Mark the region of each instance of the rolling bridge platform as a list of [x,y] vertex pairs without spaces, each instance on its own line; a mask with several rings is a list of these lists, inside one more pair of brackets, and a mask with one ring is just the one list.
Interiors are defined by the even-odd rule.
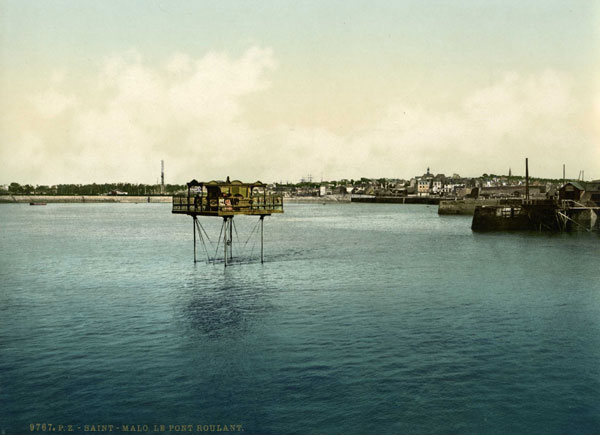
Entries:
[[208,235],[198,220],[198,216],[222,217],[223,223],[218,240],[223,242],[223,259],[225,267],[233,258],[233,231],[234,227],[233,218],[238,215],[258,216],[260,224],[261,254],[261,263],[264,263],[264,217],[276,213],[283,213],[283,199],[281,195],[267,194],[267,185],[259,181],[252,183],[244,183],[238,180],[231,181],[228,176],[226,181],[220,181],[200,182],[193,180],[187,183],[187,195],[177,195],[172,197],[172,213],[190,215],[193,219],[194,251],[194,262],[197,262],[197,233],[205,248],[203,234],[208,238]]

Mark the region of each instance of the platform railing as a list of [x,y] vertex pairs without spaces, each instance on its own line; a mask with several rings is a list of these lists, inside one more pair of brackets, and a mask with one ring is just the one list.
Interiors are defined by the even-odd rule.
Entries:
[[587,205],[575,200],[563,200],[562,199],[561,204],[562,209],[587,209],[596,210],[600,209],[600,207],[599,206]]
[[173,213],[208,214],[219,214],[238,213],[257,214],[283,211],[283,199],[281,195],[258,195],[248,198],[234,196],[230,197],[209,198],[206,196],[173,196],[172,209]]

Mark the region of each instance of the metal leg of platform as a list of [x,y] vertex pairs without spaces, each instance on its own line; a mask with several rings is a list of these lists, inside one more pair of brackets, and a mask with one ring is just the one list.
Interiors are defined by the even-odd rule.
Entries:
[[233,215],[229,220],[229,251],[231,261],[233,257],[233,235],[232,237],[233,231]]
[[261,264],[264,263],[264,215],[262,215],[260,216],[261,226]]
[[227,267],[227,238],[228,222],[228,218],[224,216],[224,230],[223,235],[224,255],[224,266]]
[[195,216],[193,216],[193,240],[194,258],[194,263],[198,262],[197,261],[196,246],[196,223],[197,217]]

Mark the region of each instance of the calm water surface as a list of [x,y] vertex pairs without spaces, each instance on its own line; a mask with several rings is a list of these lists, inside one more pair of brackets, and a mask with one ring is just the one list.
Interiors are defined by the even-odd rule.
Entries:
[[[265,219],[265,264],[250,261],[261,253],[255,218],[237,217],[234,255],[239,263],[231,267],[192,261],[192,219],[170,213],[169,204],[50,204],[45,207],[0,205],[0,430],[7,434],[28,432],[30,423],[73,424],[76,433],[83,433],[84,425],[112,424],[118,434],[122,425],[170,425],[241,424],[248,434],[530,434],[600,434],[600,240],[597,235],[473,234],[468,217],[440,217],[433,206],[353,204],[325,205],[286,205],[286,213]],[[221,220],[204,218],[200,220],[212,240],[206,244],[214,256]],[[200,244],[198,258],[207,258]]]

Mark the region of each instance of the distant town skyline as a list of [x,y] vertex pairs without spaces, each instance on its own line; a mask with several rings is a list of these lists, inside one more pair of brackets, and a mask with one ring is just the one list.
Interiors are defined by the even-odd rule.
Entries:
[[178,2],[63,1],[33,2],[2,0],[0,18],[0,185],[12,182],[42,184],[124,182],[152,184],[160,177],[160,161],[165,160],[165,183],[178,183],[192,179],[235,179],[296,182],[311,173],[314,179],[401,178],[422,174],[428,166],[432,172],[476,177],[484,173],[524,175],[524,159],[528,157],[531,177],[562,178],[562,165],[566,163],[567,178],[576,179],[583,169],[587,180],[600,178],[600,1],[493,2],[471,0],[451,1],[346,1],[266,2],[262,1]]
[[[511,180],[516,184],[524,183],[526,178],[525,174],[514,173],[509,169],[508,173],[503,173],[483,172],[478,175],[462,175],[455,172],[449,173],[439,173],[431,171],[428,167],[426,172],[405,176],[400,175],[393,177],[362,177],[331,179],[322,178],[317,179],[310,174],[299,179],[259,180],[270,185],[299,185],[303,184],[324,185],[333,185],[361,184],[364,180],[375,183],[382,180],[391,181],[402,181],[407,183],[417,181],[421,179],[464,180],[496,180],[504,183]],[[51,187],[73,185],[86,186],[99,185],[124,185],[153,187],[168,186],[185,186],[190,180],[171,180],[166,183],[161,175],[154,182],[146,183],[140,183],[123,180],[116,182],[105,182],[101,181],[88,183],[49,183],[43,184],[26,182],[20,183],[15,182],[7,183],[0,183],[0,190],[8,190],[14,185],[20,189],[29,186],[45,188]],[[565,177],[565,181],[599,181],[584,177],[584,172],[580,170],[576,177]],[[530,174],[531,181],[540,180],[561,182],[562,177],[541,177]],[[213,181],[207,179],[195,181]],[[213,179],[219,182],[224,180]]]

